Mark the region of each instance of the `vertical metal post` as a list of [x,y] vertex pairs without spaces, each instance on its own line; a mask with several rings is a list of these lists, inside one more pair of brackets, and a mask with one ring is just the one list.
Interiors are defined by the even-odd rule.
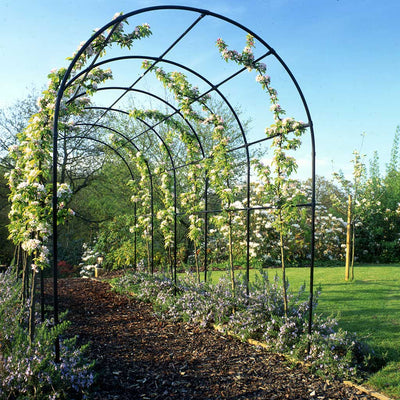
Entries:
[[[311,338],[312,330],[313,315],[314,277],[314,270],[315,248],[315,225],[316,193],[315,195],[316,189],[315,152],[315,139],[314,135],[313,126],[309,118],[310,123],[310,127],[312,150],[312,181],[311,216],[311,254],[310,277],[309,309],[308,334]],[[309,339],[307,349],[307,353],[310,354],[311,343],[311,339]]]
[[[52,233],[53,255],[53,284],[54,316],[54,324],[59,325],[59,314],[58,291],[58,268],[57,264],[58,260],[58,235],[57,216],[58,212],[57,195],[57,167],[58,151],[57,147],[58,135],[58,119],[60,100],[60,93],[59,93],[55,109],[55,114],[53,132],[53,154],[52,177]],[[55,342],[55,361],[60,363],[60,339],[57,335]]]
[[204,224],[204,282],[207,282],[207,277],[208,255],[208,191],[209,179],[206,171],[205,183],[205,187],[204,198],[205,203]]
[[136,272],[137,268],[137,227],[137,204],[135,201],[134,208],[134,269]]
[[151,261],[150,271],[153,276],[154,270],[154,203],[153,186],[152,175],[149,175],[150,179],[150,186],[151,194],[150,192],[151,202],[151,211],[150,209],[151,217],[151,258],[150,263]]
[[173,172],[174,178],[174,237],[173,250],[174,248],[173,255],[173,278],[175,286],[175,290],[176,290],[177,280],[177,193],[176,176],[176,172],[174,168]]
[[246,253],[246,291],[247,297],[249,294],[249,287],[250,255],[250,210],[251,206],[250,201],[250,190],[251,178],[250,163],[248,151],[248,147],[246,145],[247,161],[247,204],[246,209],[247,207],[246,214],[246,242],[247,246]]
[[44,317],[45,312],[44,299],[44,280],[43,271],[44,270],[40,269],[40,304],[41,322],[44,322],[45,316]]

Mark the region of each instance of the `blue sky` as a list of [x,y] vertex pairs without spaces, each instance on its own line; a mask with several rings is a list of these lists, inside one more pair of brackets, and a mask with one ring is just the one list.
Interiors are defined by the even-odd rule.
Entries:
[[[384,165],[388,160],[396,128],[400,123],[400,31],[398,27],[400,4],[398,0],[230,0],[175,0],[172,4],[165,1],[125,0],[106,1],[80,0],[1,0],[0,8],[0,107],[4,107],[25,96],[32,86],[41,87],[47,82],[47,74],[53,68],[65,65],[65,58],[72,54],[81,41],[85,41],[96,27],[101,27],[110,20],[117,11],[129,12],[139,8],[163,4],[185,5],[207,9],[238,21],[258,34],[274,48],[293,72],[306,97],[314,123],[317,149],[317,173],[329,177],[332,171],[341,169],[347,174],[351,169],[350,161],[353,149],[361,150],[369,160],[374,150],[378,151],[384,172]],[[157,23],[167,31],[173,21],[160,19]],[[307,155],[300,153],[300,163],[307,163]],[[199,54],[189,54],[190,58]]]

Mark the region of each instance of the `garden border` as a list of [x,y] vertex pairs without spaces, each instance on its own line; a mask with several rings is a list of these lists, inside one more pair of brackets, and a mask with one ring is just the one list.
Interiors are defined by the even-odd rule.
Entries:
[[[363,386],[347,380],[342,380],[343,384],[355,388],[361,392],[374,397],[380,400],[395,400],[381,393]],[[217,331],[223,334],[234,338],[240,341],[244,341],[238,335],[230,331],[225,330],[221,325],[212,324],[212,328]],[[269,351],[266,343],[251,338],[244,340],[249,344],[256,347],[261,347]],[[288,355],[279,353],[278,355],[282,356],[287,360],[294,363],[307,366],[309,365],[306,362],[292,358]],[[90,279],[95,281],[102,282],[107,282],[112,290],[114,287],[110,281],[99,278],[91,277]],[[138,296],[133,292],[129,292],[124,295],[126,295],[135,298]]]

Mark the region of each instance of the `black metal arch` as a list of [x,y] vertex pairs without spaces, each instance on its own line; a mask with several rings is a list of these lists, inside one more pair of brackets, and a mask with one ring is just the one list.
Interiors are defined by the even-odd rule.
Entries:
[[[175,202],[174,206],[175,212],[174,223],[175,227],[174,232],[174,240],[176,243],[176,222],[177,216],[183,214],[177,212],[177,206],[176,202],[177,198],[176,189],[176,170],[186,167],[190,164],[175,166],[168,146],[162,138],[155,130],[156,127],[167,119],[166,117],[163,121],[160,121],[152,126],[142,119],[137,119],[141,122],[146,125],[148,129],[137,134],[133,139],[126,136],[114,129],[104,125],[97,125],[88,124],[92,127],[98,127],[108,129],[120,135],[135,147],[136,151],[139,151],[138,147],[134,144],[133,140],[146,133],[150,130],[152,130],[162,142],[167,151],[173,167],[165,172],[173,172],[174,176],[174,196]],[[201,140],[192,125],[180,111],[170,103],[158,96],[149,92],[132,88],[127,89],[130,91],[142,93],[153,97],[172,108],[174,111],[173,115],[179,114],[183,118],[195,136],[204,159],[206,157]],[[205,202],[205,220],[206,226],[208,217],[207,213],[208,195],[208,179],[205,173],[205,188],[204,192]],[[128,112],[120,109],[91,106],[84,109],[105,110],[129,115]],[[208,240],[207,229],[205,229],[205,244],[204,267],[204,278],[206,281],[207,273],[207,244]],[[176,270],[177,262],[176,245],[174,248],[173,275],[176,285]],[[154,238],[152,233],[151,250],[151,270],[153,273],[154,261]],[[153,191],[152,176],[148,161],[145,161],[148,169],[151,182],[151,196],[153,199]],[[126,90],[126,88],[120,87],[105,87],[98,90],[109,90],[113,89],[122,90]],[[152,224],[152,232],[154,227],[154,211],[151,212]],[[135,242],[135,261],[136,259],[136,240]],[[86,124],[79,124],[78,122],[77,126]],[[136,218],[136,208],[135,210],[135,220]],[[153,201],[152,203],[152,210],[153,208]]]
[[[246,136],[240,120],[236,112],[231,104],[219,89],[219,87],[233,78],[246,70],[246,68],[242,68],[238,71],[222,81],[214,85],[205,77],[194,70],[180,63],[166,59],[162,59],[162,62],[171,65],[178,67],[186,71],[199,78],[211,88],[192,100],[193,104],[203,97],[214,91],[218,94],[229,108],[235,118],[243,137],[244,142],[247,143]],[[142,55],[133,55],[129,56],[122,56],[104,60],[93,65],[93,68],[98,67],[113,62],[138,59],[146,60],[153,60],[154,62],[161,62],[158,57]],[[126,88],[119,87],[126,92],[135,91],[139,92],[139,90],[132,87],[124,87]],[[76,80],[80,75],[84,75],[88,71],[84,70],[73,78],[69,84]],[[147,94],[156,98],[160,99],[159,97],[146,91],[142,91],[143,94]],[[268,52],[256,60],[261,60],[272,53]],[[177,114],[181,114],[179,110],[174,107],[171,107],[176,111],[171,115],[167,117]],[[99,88],[97,91],[111,89],[106,87],[107,88]],[[68,100],[72,101],[75,97]]]
[[[90,124],[85,133],[97,128],[114,130],[99,122],[106,114],[115,112],[126,113],[126,111],[117,108],[116,104],[128,93],[140,93],[157,99],[165,104],[173,110],[164,120],[151,124],[139,119],[146,127],[139,135],[152,131],[163,143],[171,162],[171,169],[174,175],[175,240],[174,245],[175,270],[174,275],[176,280],[176,224],[177,218],[176,169],[183,166],[175,166],[173,157],[168,146],[157,131],[157,126],[176,115],[180,116],[194,134],[199,144],[203,158],[207,157],[200,138],[194,128],[177,107],[151,92],[142,90],[135,87],[146,74],[158,63],[163,63],[180,68],[195,76],[208,85],[209,89],[202,93],[191,102],[194,103],[210,93],[216,93],[231,112],[239,128],[244,144],[228,151],[244,149],[246,155],[247,169],[246,173],[247,203],[245,208],[247,232],[246,274],[247,284],[249,280],[249,262],[250,224],[251,212],[260,207],[251,207],[250,200],[250,193],[251,175],[249,147],[273,138],[269,137],[249,142],[239,117],[229,101],[219,88],[246,70],[244,67],[215,84],[201,74],[185,65],[164,57],[198,24],[206,18],[212,18],[223,21],[254,37],[267,51],[254,61],[259,61],[267,57],[274,57],[287,73],[299,96],[308,120],[306,124],[310,131],[311,147],[311,166],[312,194],[311,203],[298,206],[311,208],[311,255],[309,303],[310,301],[309,332],[311,334],[313,297],[315,228],[315,141],[313,125],[310,112],[302,91],[292,72],[273,48],[266,43],[260,36],[241,24],[231,19],[207,10],[192,7],[171,5],[173,6],[157,6],[144,8],[122,15],[105,25],[94,34],[78,51],[68,67],[58,90],[55,107],[53,134],[53,256],[54,288],[54,321],[58,324],[58,299],[57,266],[58,247],[57,240],[58,233],[57,226],[57,183],[58,133],[61,108],[66,89],[72,86],[79,79],[85,79],[93,68],[110,63],[124,60],[145,59],[152,61],[151,67],[147,69],[127,87],[104,87],[97,90],[115,90],[123,92],[107,107],[87,107],[91,109],[96,109],[101,111],[100,115],[95,122]],[[72,75],[73,69],[79,59],[94,40],[108,31],[104,44],[104,49],[108,44],[111,36],[120,23],[130,18],[141,14],[164,10],[170,10],[190,12],[194,14],[195,19],[171,45],[157,57],[152,56],[134,55],[110,58],[102,61],[98,61],[102,49],[98,50],[90,64],[76,75]],[[219,210],[209,210],[207,193],[209,184],[207,175],[205,175],[205,197],[204,222],[205,270],[207,269],[208,223],[208,214]],[[119,135],[129,142],[135,150],[140,151],[132,138],[128,138],[120,132],[113,130]],[[70,102],[82,95],[79,84],[71,97],[65,101]],[[100,140],[83,135],[82,137],[100,142]],[[152,176],[148,162],[146,163],[151,181]],[[118,149],[104,143],[118,154]],[[59,350],[56,345],[56,358],[59,358]],[[152,208],[151,215],[155,214]],[[129,167],[125,159],[125,164]]]
[[[189,127],[189,128],[195,136],[199,146],[201,153],[204,158],[205,154],[201,141],[198,136],[191,123],[181,113],[178,109],[164,99],[154,94],[145,91],[132,88],[128,91],[136,92],[148,95],[158,100],[172,108],[179,116],[183,118]],[[119,87],[107,87],[105,88],[99,88],[98,91],[105,90],[124,90],[127,88]],[[119,109],[113,108],[108,111],[121,113],[129,116],[129,112]],[[93,106],[91,107],[87,107],[87,109],[91,109],[95,110],[98,109],[103,111],[109,108],[103,107]],[[155,124],[151,127],[155,128]]]
[[[143,134],[148,131],[152,131],[162,143],[168,155],[171,165],[171,171],[173,172],[174,202],[174,208],[175,212],[174,221],[174,241],[176,244],[177,228],[177,191],[176,189],[177,185],[175,164],[169,147],[161,135],[149,124],[141,118],[136,118],[148,128]],[[130,138],[113,128],[95,123],[78,123],[74,126],[83,126],[88,125],[92,128],[100,128],[109,130],[117,134],[122,137],[134,147],[137,152],[141,151],[134,142]],[[177,257],[176,246],[174,246],[173,267],[172,273],[174,278],[176,284],[176,269]],[[145,160],[151,184],[151,198],[153,198],[153,180],[151,171],[148,160]],[[154,240],[154,235],[152,235],[151,271],[153,271],[154,260],[153,256]],[[153,232],[154,226],[154,212],[151,210],[151,221],[152,219],[151,227]],[[108,144],[107,147],[111,148],[119,155],[118,151]],[[153,201],[151,201],[151,206],[153,211]],[[132,169],[128,166],[130,173]],[[134,251],[136,256],[136,245]],[[99,142],[97,139],[92,139]],[[135,221],[137,216],[135,215]],[[131,175],[133,177],[132,172]]]
[[119,151],[106,142],[96,138],[78,135],[73,135],[75,136],[70,136],[67,138],[72,139],[78,139],[89,140],[94,141],[108,148],[114,152],[120,158],[127,168],[132,179],[132,181],[136,179],[130,166],[126,159],[118,152]]
[[[150,182],[150,186],[151,208],[150,212],[151,218],[151,230],[152,234],[151,247],[151,272],[154,268],[154,215],[153,203],[154,192],[153,177],[148,160],[144,159],[148,173]],[[81,138],[95,141],[100,143],[104,145],[109,148],[119,156],[127,167],[130,173],[132,180],[136,179],[129,165],[123,156],[119,152],[119,148],[115,148],[109,144],[103,141],[93,138],[85,136],[78,136]],[[136,152],[140,152],[140,150],[132,140],[128,137],[119,131],[106,125],[94,124],[89,124],[92,127],[108,130],[120,136],[133,146]],[[136,267],[136,263],[137,264],[136,260],[137,250],[137,241],[136,232],[135,230],[134,245],[134,263]],[[137,219],[137,206],[135,202],[134,207],[134,214],[135,226]],[[84,126],[88,124],[83,123],[77,123],[76,126]]]

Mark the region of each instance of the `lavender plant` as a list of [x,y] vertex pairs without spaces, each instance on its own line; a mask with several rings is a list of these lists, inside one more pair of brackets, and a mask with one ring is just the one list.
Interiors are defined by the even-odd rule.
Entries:
[[[315,315],[313,321],[313,328],[311,338],[308,334],[309,303],[303,286],[295,293],[288,289],[286,311],[282,294],[282,281],[276,276],[271,280],[266,272],[260,272],[251,284],[247,296],[244,277],[238,278],[234,293],[230,286],[230,280],[226,277],[215,284],[207,282],[197,282],[194,276],[188,274],[178,280],[174,296],[174,284],[172,280],[161,275],[150,275],[142,273],[131,273],[114,281],[115,286],[119,292],[135,293],[138,298],[152,303],[156,313],[161,319],[180,320],[206,327],[217,324],[226,332],[231,332],[243,340],[254,339],[262,341],[269,350],[285,354],[307,362],[313,371],[323,376],[356,379],[360,372],[366,369],[371,352],[351,334],[339,328],[335,318]],[[315,308],[319,292],[315,293]],[[310,353],[306,351],[311,342]]]
[[[94,376],[92,370],[93,364],[86,361],[84,356],[87,346],[77,347],[75,338],[69,339],[64,337],[68,324],[65,320],[55,327],[50,320],[42,322],[36,320],[36,332],[34,341],[31,341],[28,332],[29,304],[21,304],[19,299],[20,283],[15,280],[15,276],[10,271],[0,275],[0,400],[11,399],[81,399],[88,398],[90,388],[94,382]],[[62,337],[60,349],[61,363],[55,363],[54,342],[57,336]]]

